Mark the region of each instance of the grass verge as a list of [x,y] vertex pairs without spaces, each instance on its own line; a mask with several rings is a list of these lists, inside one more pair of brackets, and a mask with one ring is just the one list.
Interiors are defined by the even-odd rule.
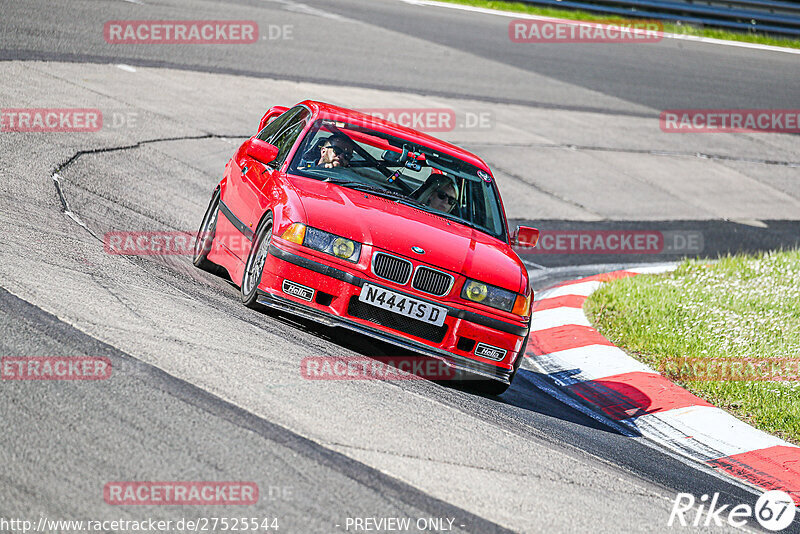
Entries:
[[[604,22],[616,21],[621,23],[635,17],[625,17],[601,15],[585,11],[561,9],[544,8],[520,2],[485,0],[438,0],[443,2],[520,13],[565,19]],[[790,48],[800,48],[800,40],[776,37],[754,33],[742,33],[712,28],[700,28],[692,25],[664,22],[664,32],[669,33],[736,41]]]
[[[607,338],[634,357],[665,374],[688,390],[754,426],[796,444],[800,444],[800,382],[797,375],[800,364],[800,249],[749,256],[741,255],[725,257],[712,264],[694,260],[684,261],[675,272],[659,275],[641,275],[605,284],[587,299],[584,309],[596,328]],[[776,381],[767,379],[779,374],[794,381]],[[688,367],[680,363],[683,358],[696,362]],[[742,366],[734,368],[731,362],[743,362]]]

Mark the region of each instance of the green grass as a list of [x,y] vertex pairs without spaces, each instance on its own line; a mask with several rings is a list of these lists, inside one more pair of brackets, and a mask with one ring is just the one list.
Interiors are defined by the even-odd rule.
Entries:
[[[584,11],[574,10],[543,8],[520,2],[484,0],[439,0],[444,2],[512,12],[575,20],[598,21],[615,21],[620,22],[629,20],[635,17],[624,17],[600,15]],[[800,40],[768,36],[763,34],[727,31],[722,29],[700,28],[686,24],[679,24],[664,22],[664,32],[696,36],[792,48],[800,48]]]
[[[756,256],[729,256],[711,264],[695,260],[684,261],[675,272],[662,275],[642,275],[605,284],[588,298],[584,308],[593,324],[609,339],[629,354],[656,369],[675,369],[668,363],[681,358],[752,359],[757,362],[766,358],[788,359],[795,365],[800,359],[800,250],[767,253]],[[726,380],[702,381],[686,379],[692,376],[685,369],[675,381],[695,394],[728,411],[756,427],[800,445],[800,382]]]

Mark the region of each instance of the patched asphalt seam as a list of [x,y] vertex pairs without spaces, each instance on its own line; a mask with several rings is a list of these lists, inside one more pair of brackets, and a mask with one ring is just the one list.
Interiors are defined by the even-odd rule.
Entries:
[[216,139],[227,139],[246,138],[250,136],[238,135],[202,134],[203,135],[169,137],[144,140],[132,144],[114,147],[108,147],[82,150],[75,153],[65,161],[57,166],[51,173],[51,178],[62,206],[63,213],[75,222],[81,226],[94,237],[102,241],[75,213],[70,210],[69,204],[61,184],[61,173],[84,155],[96,154],[113,152],[136,149],[149,144],[164,142],[191,140]]

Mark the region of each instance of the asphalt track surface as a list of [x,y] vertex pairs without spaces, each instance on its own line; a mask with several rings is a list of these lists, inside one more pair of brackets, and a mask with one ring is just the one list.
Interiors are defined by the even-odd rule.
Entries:
[[[756,491],[672,455],[558,402],[538,387],[542,378],[523,370],[508,393],[498,398],[479,397],[454,386],[421,381],[309,383],[299,376],[299,360],[306,356],[391,355],[392,347],[286,316],[243,309],[234,286],[193,269],[186,257],[121,257],[103,253],[102,234],[114,230],[194,230],[225,162],[268,106],[314,97],[358,107],[443,106],[490,111],[496,127],[484,132],[455,131],[449,137],[485,156],[497,174],[510,217],[546,228],[700,230],[705,240],[704,253],[777,248],[797,243],[800,194],[796,135],[664,138],[645,126],[667,108],[790,108],[800,100],[798,55],[668,40],[648,48],[619,46],[521,47],[508,43],[506,18],[385,0],[372,2],[2,2],[0,101],[3,107],[90,107],[137,113],[140,126],[89,134],[0,134],[0,215],[5,230],[0,249],[0,355],[101,355],[112,359],[113,379],[91,383],[3,382],[0,406],[0,517],[31,519],[168,519],[243,515],[236,507],[115,507],[102,501],[103,484],[121,480],[241,480],[258,482],[262,498],[245,515],[279,518],[283,532],[340,532],[350,517],[453,518],[455,532],[663,531],[676,493],[720,493],[720,504],[755,503]],[[101,37],[106,19],[244,19],[293,27],[293,38],[254,46],[108,46]],[[674,260],[676,255],[539,255],[530,259],[535,288],[637,261]],[[647,166],[675,178],[660,187],[612,171]],[[702,176],[724,181],[730,190],[687,188]],[[531,150],[552,173],[526,176]],[[58,168],[64,196],[57,195],[50,175]],[[665,158],[654,153],[666,147],[680,155]],[[135,78],[115,64],[134,65]],[[64,215],[65,201],[76,218]],[[695,152],[720,158],[693,158]],[[609,157],[593,157],[608,147]]]

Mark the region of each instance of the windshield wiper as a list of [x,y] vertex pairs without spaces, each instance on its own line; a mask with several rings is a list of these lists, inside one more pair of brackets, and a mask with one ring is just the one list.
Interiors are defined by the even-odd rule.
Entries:
[[366,185],[362,183],[362,182],[350,179],[344,178],[332,177],[328,177],[322,180],[324,182],[333,183],[339,185]]
[[481,226],[476,223],[471,222],[451,214],[441,212],[437,211],[431,211],[434,213],[449,220],[462,224],[477,230],[483,233],[488,233],[492,235],[487,228]]
[[356,189],[363,191],[369,192],[376,195],[392,199],[394,199],[399,202],[416,208],[424,208],[425,206],[420,202],[401,193],[389,190],[362,184],[361,187],[353,187]]
[[423,206],[418,201],[403,194],[395,191],[373,186],[354,180],[330,177],[323,180],[323,181],[375,194],[391,198],[417,206]]

